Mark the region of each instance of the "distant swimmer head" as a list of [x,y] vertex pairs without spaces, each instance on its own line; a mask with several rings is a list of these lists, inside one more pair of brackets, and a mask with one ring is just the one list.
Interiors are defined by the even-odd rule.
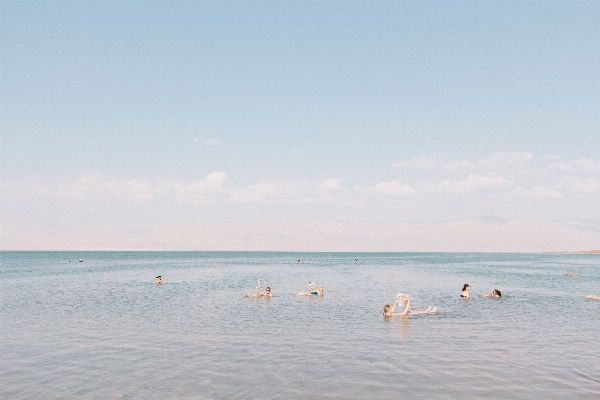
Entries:
[[464,284],[464,287],[463,285],[462,291],[466,291],[469,287],[470,289],[470,285],[468,284]]
[[492,294],[493,297],[497,297],[499,298],[501,297],[501,293],[498,289],[494,289],[493,293]]
[[389,315],[390,313],[391,308],[390,305],[385,305],[383,308],[383,314],[385,315]]

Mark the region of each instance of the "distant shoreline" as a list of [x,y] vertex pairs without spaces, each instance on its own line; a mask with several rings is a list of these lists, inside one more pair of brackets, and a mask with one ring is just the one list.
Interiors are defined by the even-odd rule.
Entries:
[[600,254],[600,250],[590,250],[588,251],[580,251],[570,252],[566,251],[562,252],[544,252],[541,254]]
[[193,253],[288,253],[292,254],[301,253],[307,254],[314,253],[338,253],[361,254],[399,253],[404,253],[423,254],[427,253],[450,254],[470,253],[475,254],[546,254],[579,255],[600,255],[600,250],[576,251],[531,252],[512,252],[470,251],[327,251],[323,250],[317,251],[297,250],[293,251],[287,250],[146,250],[120,250],[76,249],[0,249],[0,253],[21,252],[48,252],[59,253],[88,252],[111,253],[132,253],[136,252],[161,253],[170,252]]

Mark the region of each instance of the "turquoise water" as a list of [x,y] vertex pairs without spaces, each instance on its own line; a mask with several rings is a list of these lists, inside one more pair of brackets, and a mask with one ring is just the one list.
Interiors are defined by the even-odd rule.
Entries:
[[[0,398],[136,398],[343,398],[557,398],[599,399],[600,395],[600,301],[584,300],[586,294],[600,294],[600,255],[394,253],[44,252],[0,252],[1,355]],[[384,320],[381,311],[384,304],[393,303],[398,290],[412,295],[414,309],[437,305],[439,314]],[[273,299],[244,299],[241,293],[253,290],[258,278],[273,289]],[[325,287],[324,298],[293,298],[292,293],[306,290],[309,280]],[[490,293],[495,287],[502,291],[502,299],[480,298],[477,293]],[[459,298],[463,283],[472,285],[470,301]],[[156,275],[162,275],[164,285],[152,284]],[[582,277],[564,277],[563,273],[580,273]]]

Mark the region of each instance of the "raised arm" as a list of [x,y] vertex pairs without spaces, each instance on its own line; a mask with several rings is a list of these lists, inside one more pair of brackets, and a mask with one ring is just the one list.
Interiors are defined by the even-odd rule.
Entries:
[[[403,312],[398,314],[393,314],[394,315],[402,316],[407,315],[408,312],[410,308],[410,300],[407,300],[406,302],[406,306]],[[395,302],[394,306],[391,310],[392,314],[393,313],[393,312],[395,308],[398,303],[398,299],[397,298],[396,303]]]

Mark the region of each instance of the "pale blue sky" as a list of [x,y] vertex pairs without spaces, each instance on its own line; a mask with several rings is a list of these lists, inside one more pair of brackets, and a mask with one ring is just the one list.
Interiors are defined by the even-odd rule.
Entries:
[[[164,248],[204,249],[201,244],[168,238],[189,228],[245,237],[235,249],[295,249],[284,229],[268,242],[252,237],[277,230],[268,223],[306,225],[294,237],[331,229],[322,239],[323,249],[306,242],[298,250],[340,249],[333,225],[351,222],[433,224],[472,221],[501,225],[524,220],[544,231],[558,223],[566,231],[581,223],[591,224],[584,233],[564,233],[575,243],[600,244],[600,194],[600,2],[124,2],[3,1],[1,7],[2,248],[68,248],[74,229],[86,233],[88,240],[71,246],[102,248]],[[374,243],[388,232],[355,227],[357,233],[346,241],[363,250],[381,250]],[[485,250],[492,247],[465,243],[439,248]],[[429,249],[414,236],[410,245],[384,250]],[[157,236],[154,241],[126,234],[141,231]],[[94,241],[94,235],[111,237],[123,235],[121,241]],[[498,232],[489,234],[489,243],[497,239]],[[543,249],[534,245],[513,250]],[[337,195],[323,195],[323,186]],[[76,213],[76,228],[68,221]]]

